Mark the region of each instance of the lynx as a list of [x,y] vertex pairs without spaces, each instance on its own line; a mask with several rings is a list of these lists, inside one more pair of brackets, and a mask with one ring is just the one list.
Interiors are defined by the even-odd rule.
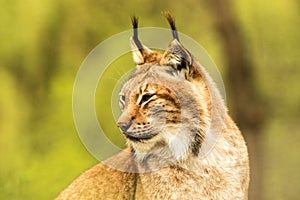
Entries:
[[75,179],[65,190],[61,192],[57,199],[138,199],[142,200],[149,199],[174,199],[189,200],[194,199],[211,200],[248,199],[249,167],[247,148],[240,131],[228,114],[222,98],[213,80],[204,68],[180,42],[174,20],[170,14],[165,14],[171,27],[173,38],[164,53],[152,50],[141,43],[138,37],[138,21],[137,17],[132,17],[133,29],[133,36],[130,40],[132,48],[134,61],[137,65],[136,70],[132,76],[124,85],[120,93],[120,106],[122,113],[118,120],[117,124],[127,140],[128,148],[116,155],[94,166]]

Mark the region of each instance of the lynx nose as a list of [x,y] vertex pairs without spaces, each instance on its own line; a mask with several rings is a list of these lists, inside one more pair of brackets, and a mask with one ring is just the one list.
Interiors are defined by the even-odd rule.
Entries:
[[122,132],[126,132],[128,130],[132,123],[132,120],[131,120],[127,122],[117,122],[117,126],[119,127]]
[[133,120],[130,116],[127,109],[125,109],[122,113],[118,120],[117,125],[123,133],[126,133],[132,124],[132,120]]

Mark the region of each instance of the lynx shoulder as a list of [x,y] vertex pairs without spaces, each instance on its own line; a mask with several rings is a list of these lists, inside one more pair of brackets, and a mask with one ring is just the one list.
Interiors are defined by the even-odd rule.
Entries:
[[127,140],[128,148],[120,153],[96,165],[75,179],[56,199],[188,199],[214,199],[218,200],[225,199],[248,199],[249,167],[247,148],[240,131],[227,113],[227,109],[213,80],[204,68],[182,44],[179,40],[174,21],[170,14],[165,14],[172,29],[173,39],[163,54],[149,49],[138,40],[138,18],[132,17],[134,33],[130,41],[132,48],[134,61],[137,65],[136,70],[132,76],[124,85],[120,93],[120,108],[122,113],[118,120],[117,124]]

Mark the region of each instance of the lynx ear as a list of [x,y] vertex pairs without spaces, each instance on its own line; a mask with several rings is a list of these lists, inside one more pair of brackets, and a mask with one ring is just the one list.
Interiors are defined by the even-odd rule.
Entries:
[[159,52],[153,51],[151,50],[140,42],[138,38],[138,18],[134,16],[130,18],[131,19],[133,27],[133,35],[130,39],[131,49],[132,47],[133,58],[134,62],[138,65],[144,64],[147,63],[159,63],[162,56]]
[[180,42],[176,39],[174,39],[169,45],[166,50],[160,62],[161,65],[167,65],[171,66],[177,70],[181,74],[186,78],[193,72],[193,60],[192,56],[189,52],[189,51],[184,48]]
[[175,20],[169,12],[165,12],[164,14],[167,19],[169,24],[172,31],[173,40],[169,45],[166,50],[160,62],[161,65],[168,65],[173,67],[182,75],[186,78],[191,75],[193,71],[192,68],[193,60],[192,56],[187,49],[185,49],[179,41],[179,39],[175,24]]
[[146,58],[154,52],[148,48],[140,43],[141,45],[141,47],[140,48],[137,42],[139,40],[137,40],[133,37],[130,38],[130,43],[132,51],[133,58],[134,62],[138,65],[144,64],[145,63],[147,59]]

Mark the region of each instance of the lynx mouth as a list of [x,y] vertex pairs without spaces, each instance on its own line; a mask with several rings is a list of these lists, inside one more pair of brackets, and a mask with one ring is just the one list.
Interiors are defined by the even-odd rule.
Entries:
[[133,135],[133,133],[124,133],[123,131],[123,133],[126,137],[127,138],[132,141],[137,142],[146,141],[144,140],[149,140],[158,134],[156,133],[150,133],[142,135]]

